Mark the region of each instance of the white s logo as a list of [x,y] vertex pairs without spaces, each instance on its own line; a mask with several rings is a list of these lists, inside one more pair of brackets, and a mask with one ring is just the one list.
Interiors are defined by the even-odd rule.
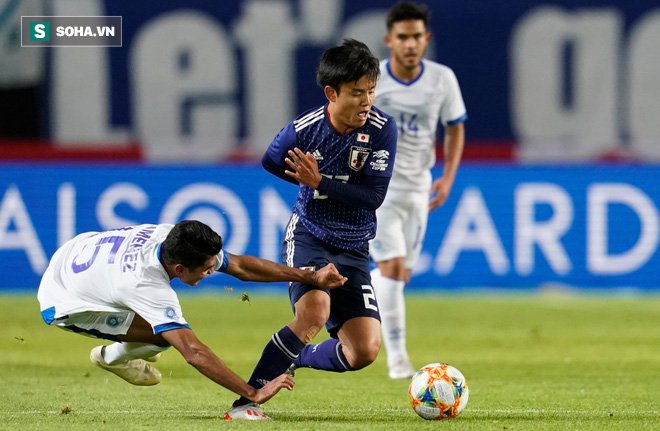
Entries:
[[45,25],[41,24],[38,24],[34,27],[35,31],[35,37],[40,39],[45,38]]

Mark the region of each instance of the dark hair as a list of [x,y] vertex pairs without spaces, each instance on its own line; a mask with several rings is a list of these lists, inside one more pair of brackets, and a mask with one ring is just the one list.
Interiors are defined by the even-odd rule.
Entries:
[[321,55],[317,71],[317,84],[323,88],[330,86],[339,93],[340,87],[345,83],[352,82],[356,82],[365,76],[376,81],[380,75],[379,60],[371,52],[365,43],[352,39],[344,39],[342,45],[329,48]]
[[181,264],[190,269],[194,269],[204,265],[207,260],[211,257],[218,254],[222,248],[222,239],[218,234],[205,224],[194,220],[185,220],[176,224],[172,229],[161,246],[161,258],[164,264]]
[[407,20],[422,20],[426,29],[428,30],[431,17],[431,15],[426,5],[418,4],[411,2],[399,2],[390,8],[386,20],[388,32],[390,31],[394,23]]

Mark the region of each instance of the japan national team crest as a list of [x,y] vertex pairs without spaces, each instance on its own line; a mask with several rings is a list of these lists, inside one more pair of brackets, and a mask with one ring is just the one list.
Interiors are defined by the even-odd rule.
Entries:
[[362,147],[352,146],[350,151],[349,166],[350,168],[356,171],[363,169],[366,162],[366,160],[370,153],[371,149]]

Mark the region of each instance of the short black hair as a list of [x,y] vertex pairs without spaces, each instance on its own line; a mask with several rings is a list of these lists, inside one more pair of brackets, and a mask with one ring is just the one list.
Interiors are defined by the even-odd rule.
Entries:
[[365,76],[377,82],[380,73],[379,60],[372,54],[367,45],[362,42],[350,38],[344,39],[342,45],[329,48],[321,55],[317,71],[317,84],[323,88],[329,86],[339,93],[340,87],[344,84],[350,82],[356,82]]
[[429,27],[431,15],[426,5],[421,4],[417,4],[413,2],[400,2],[392,6],[388,12],[386,21],[387,25],[387,30],[390,31],[394,23],[407,20],[422,20],[427,31]]
[[219,253],[222,248],[222,238],[208,226],[201,222],[194,220],[185,220],[176,224],[172,229],[161,246],[161,258],[164,264],[181,264],[190,269],[194,269],[204,265],[209,258]]

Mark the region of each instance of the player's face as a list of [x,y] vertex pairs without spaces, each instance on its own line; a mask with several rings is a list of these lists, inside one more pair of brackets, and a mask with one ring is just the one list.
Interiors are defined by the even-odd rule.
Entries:
[[182,282],[192,286],[196,286],[202,279],[214,272],[215,256],[211,256],[202,266],[195,268],[191,269],[187,267],[183,266],[179,277]]
[[328,97],[331,103],[329,108],[330,112],[331,121],[334,127],[342,133],[346,133],[353,129],[358,128],[364,125],[368,118],[368,114],[374,101],[376,81],[366,76],[364,76],[355,82],[344,83],[340,88],[339,94],[329,87],[326,87],[326,91],[329,91]]
[[427,30],[422,20],[406,20],[393,23],[391,30],[385,37],[385,41],[391,52],[393,60],[400,66],[408,70],[413,70],[419,67],[421,60],[425,53],[431,34]]

